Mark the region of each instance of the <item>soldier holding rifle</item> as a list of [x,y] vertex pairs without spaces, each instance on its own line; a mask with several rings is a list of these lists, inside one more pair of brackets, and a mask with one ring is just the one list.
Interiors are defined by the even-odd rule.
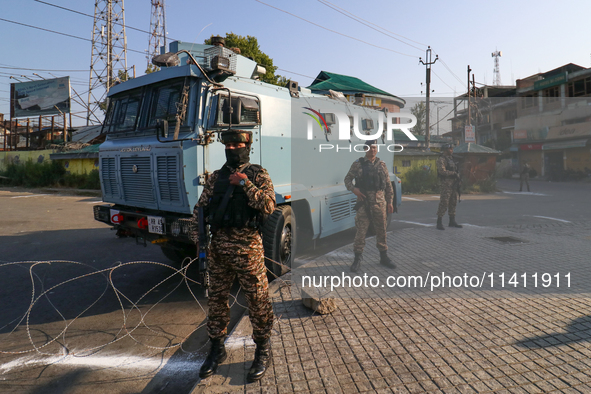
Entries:
[[357,159],[352,165],[344,180],[346,188],[354,193],[357,197],[355,224],[357,229],[353,246],[355,257],[350,270],[355,273],[359,270],[362,260],[362,255],[365,244],[365,235],[371,222],[376,234],[376,242],[377,248],[380,252],[380,264],[390,268],[395,268],[395,264],[390,259],[387,254],[388,247],[386,241],[387,214],[393,213],[393,189],[386,164],[376,156],[378,151],[377,140],[365,142],[366,150],[365,157]]
[[[249,162],[250,147],[252,143],[252,132],[241,130],[222,131],[221,138],[225,146],[226,162],[220,170],[214,171],[208,179],[194,211],[193,240],[199,240],[196,223],[203,219],[209,225],[211,234],[211,243],[208,249],[209,296],[207,328],[211,343],[211,349],[199,372],[200,378],[206,378],[214,374],[219,366],[227,357],[224,342],[227,335],[227,327],[230,320],[229,295],[234,281],[237,276],[248,302],[250,320],[253,327],[253,338],[256,345],[254,361],[246,378],[250,382],[261,379],[270,363],[271,357],[271,346],[270,339],[274,316],[268,293],[268,287],[262,239],[260,232],[264,216],[273,213],[276,205],[274,189],[268,172],[260,166]],[[203,208],[203,217],[199,217],[199,208]]]
[[458,168],[453,159],[453,146],[450,144],[446,144],[442,146],[442,152],[436,163],[438,176],[440,183],[440,201],[437,213],[437,229],[441,230],[445,230],[442,221],[445,212],[448,211],[449,217],[449,227],[463,228],[455,221],[456,207],[458,196],[458,188],[461,179]]

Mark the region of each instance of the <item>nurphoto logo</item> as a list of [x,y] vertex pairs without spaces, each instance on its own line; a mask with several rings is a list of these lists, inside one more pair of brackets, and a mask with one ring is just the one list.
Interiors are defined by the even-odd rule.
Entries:
[[[393,152],[399,152],[403,150],[402,146],[398,144],[394,144],[394,139],[393,130],[401,130],[410,140],[417,141],[417,138],[411,133],[410,128],[414,127],[417,123],[416,117],[410,113],[379,113],[377,123],[377,131],[370,133],[373,128],[373,124],[374,120],[369,118],[360,120],[359,114],[356,112],[351,116],[339,111],[330,112],[325,114],[308,107],[303,108],[310,111],[314,114],[303,112],[310,117],[307,122],[307,140],[313,140],[314,119],[325,135],[332,134],[329,124],[336,124],[338,131],[337,136],[338,140],[346,140],[350,142],[353,135],[362,141],[377,140],[381,138],[384,142],[384,124],[386,128],[385,133],[385,140],[393,142],[390,144],[378,144],[378,151],[381,146],[385,146],[388,151]],[[342,150],[362,152],[368,149],[364,144],[350,145],[345,147],[328,143],[319,145],[319,151],[336,149],[336,151]],[[410,122],[402,123],[395,123],[395,119],[410,119]],[[364,131],[369,133],[369,134],[364,133],[359,129],[362,122]],[[326,118],[331,118],[329,123]]]

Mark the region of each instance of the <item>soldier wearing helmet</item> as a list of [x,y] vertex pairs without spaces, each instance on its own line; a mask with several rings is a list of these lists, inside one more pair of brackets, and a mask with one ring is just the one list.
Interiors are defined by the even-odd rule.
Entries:
[[[211,241],[209,248],[208,267],[210,278],[208,321],[207,326],[211,344],[210,352],[200,369],[199,377],[206,378],[214,374],[219,366],[227,357],[224,343],[230,318],[229,297],[233,283],[236,277],[245,293],[248,304],[250,321],[253,327],[253,337],[256,347],[254,361],[247,376],[249,383],[262,378],[271,360],[270,339],[274,316],[268,293],[268,282],[264,260],[264,252],[260,229],[263,217],[272,213],[276,205],[274,187],[267,171],[259,165],[251,164],[249,155],[252,142],[252,132],[241,130],[230,130],[221,133],[221,139],[225,147],[226,162],[221,169],[214,171],[207,180],[202,193],[194,210],[194,224],[198,222],[198,207],[203,207],[206,220],[210,227]],[[197,226],[193,225],[192,239],[198,241]]]
[[393,189],[386,164],[376,156],[378,148],[376,139],[365,142],[366,150],[365,157],[357,159],[351,166],[344,180],[346,188],[354,193],[357,197],[355,224],[357,229],[354,242],[354,261],[350,268],[351,272],[357,272],[360,268],[362,260],[362,254],[365,244],[365,238],[370,222],[373,226],[376,234],[376,246],[380,253],[380,264],[392,269],[396,267],[387,254],[388,248],[386,240],[387,215],[393,213]]
[[459,169],[453,159],[453,145],[445,143],[442,147],[442,153],[436,162],[437,168],[437,172],[440,183],[440,201],[437,213],[437,224],[436,228],[440,230],[445,230],[441,220],[447,210],[449,217],[449,227],[463,228],[455,220],[456,208],[458,195],[456,186],[460,179]]

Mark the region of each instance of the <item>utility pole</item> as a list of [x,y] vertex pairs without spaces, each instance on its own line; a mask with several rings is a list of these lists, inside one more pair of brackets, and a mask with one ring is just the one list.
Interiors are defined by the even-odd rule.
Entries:
[[430,126],[429,122],[430,104],[430,87],[431,65],[435,63],[438,59],[438,54],[433,62],[432,60],[431,49],[429,45],[426,51],[426,56],[425,63],[420,57],[419,60],[420,63],[426,66],[426,129],[425,140],[427,149],[430,149]]
[[[471,125],[471,101],[470,80],[470,74],[471,70],[469,64],[467,67],[467,72],[468,76],[467,80],[468,96],[468,117],[465,126],[467,126]],[[462,137],[461,141],[465,141],[465,128],[464,126],[464,130],[462,132]]]

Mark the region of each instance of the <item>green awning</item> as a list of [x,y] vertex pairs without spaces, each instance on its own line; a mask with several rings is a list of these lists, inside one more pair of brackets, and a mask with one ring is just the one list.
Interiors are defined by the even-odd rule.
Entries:
[[566,141],[546,143],[542,146],[542,151],[549,150],[553,150],[573,148],[584,148],[589,140],[587,139],[581,139],[577,140]]

